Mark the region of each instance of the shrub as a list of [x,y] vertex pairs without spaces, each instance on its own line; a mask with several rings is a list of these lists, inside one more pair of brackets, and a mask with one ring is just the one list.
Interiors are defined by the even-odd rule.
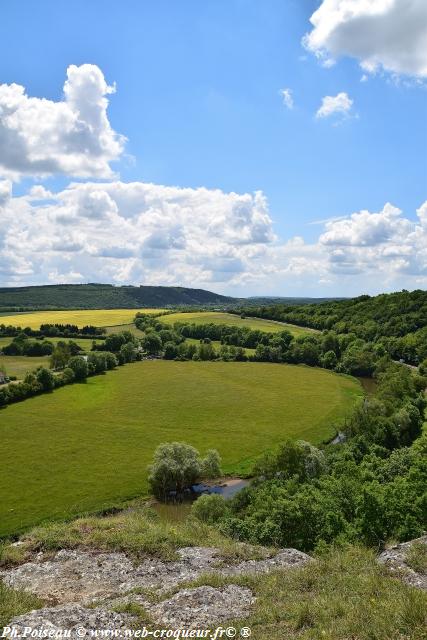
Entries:
[[79,356],[74,356],[76,357],[71,358],[68,363],[68,367],[71,368],[74,374],[75,380],[80,381],[86,379],[88,375],[88,366],[86,361],[83,357]]
[[227,504],[223,496],[216,494],[209,495],[202,495],[193,503],[191,513],[199,520],[206,523],[213,524],[225,516],[228,510]]
[[221,474],[221,459],[218,451],[214,449],[211,449],[207,451],[205,458],[201,462],[201,477],[208,479],[218,478]]

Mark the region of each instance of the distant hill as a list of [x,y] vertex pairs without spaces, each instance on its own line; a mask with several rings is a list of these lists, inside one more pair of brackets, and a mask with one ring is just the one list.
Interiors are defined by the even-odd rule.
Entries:
[[347,298],[339,297],[325,297],[321,298],[303,297],[291,297],[269,296],[253,296],[245,299],[245,304],[256,305],[254,306],[272,305],[276,305],[278,304],[295,306],[299,305],[316,304],[333,301],[345,300]]
[[227,305],[236,304],[238,299],[220,295],[206,290],[180,287],[154,286],[115,286],[107,284],[90,283],[92,284],[79,284],[49,285],[11,288],[0,288],[0,309],[4,311],[9,310],[17,311],[35,309],[101,309],[182,306]]

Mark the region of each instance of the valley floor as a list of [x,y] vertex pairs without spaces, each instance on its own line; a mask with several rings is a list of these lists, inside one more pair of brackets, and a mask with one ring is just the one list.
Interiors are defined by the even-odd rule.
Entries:
[[259,363],[156,361],[137,362],[80,383],[58,389],[52,393],[34,397],[0,410],[3,481],[0,488],[0,535],[14,534],[45,519],[59,518],[102,509],[121,501],[145,493],[147,489],[147,467],[151,462],[155,448],[162,442],[185,441],[203,452],[214,447],[221,453],[224,473],[240,475],[249,473],[255,459],[266,450],[273,448],[288,437],[306,440],[316,444],[332,438],[337,426],[364,394],[357,379],[310,367]]

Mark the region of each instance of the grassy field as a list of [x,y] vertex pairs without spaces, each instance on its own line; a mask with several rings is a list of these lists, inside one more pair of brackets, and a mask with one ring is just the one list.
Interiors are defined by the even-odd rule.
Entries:
[[[26,373],[35,369],[39,366],[49,367],[49,356],[32,357],[20,356],[8,356],[0,355],[0,366],[3,366],[9,376],[15,376],[19,379],[24,378]],[[73,341],[80,345],[83,350],[90,351],[92,346],[92,339],[74,339]],[[10,337],[0,337],[0,350],[14,339]],[[67,341],[67,338],[49,338],[47,340],[55,344],[59,341]],[[96,340],[97,343],[102,342],[101,340]]]
[[128,331],[134,335],[140,338],[144,336],[144,332],[140,330],[132,323],[128,324],[124,324],[111,326],[105,326],[106,334],[110,334],[119,333],[124,331]]
[[[8,376],[15,376],[19,379],[23,379],[26,373],[35,369],[40,366],[49,367],[49,356],[32,357],[20,356],[6,356],[0,355],[0,367],[4,368]],[[1,428],[1,417],[0,419],[0,430]],[[0,443],[1,441],[1,435],[0,437]]]
[[[0,324],[25,327],[29,327],[33,329],[38,329],[41,324],[50,323],[57,323],[61,324],[70,323],[81,327],[89,324],[100,327],[131,323],[139,309],[108,309],[106,310],[73,310],[51,311],[38,311],[33,313],[8,315],[2,316]],[[143,309],[142,311],[147,314],[156,313],[162,311],[162,309]]]
[[259,363],[245,363],[145,361],[129,365],[79,384],[59,389],[50,394],[36,397],[0,410],[0,446],[2,453],[2,480],[0,484],[0,535],[12,533],[44,520],[102,508],[120,500],[143,494],[147,489],[147,468],[156,447],[161,442],[179,440],[191,443],[202,451],[215,446],[222,454],[224,471],[228,473],[248,473],[254,459],[269,447],[273,447],[288,436],[318,442],[333,435],[335,423],[347,413],[363,393],[357,380],[319,369]]
[[224,324],[253,329],[274,333],[282,331],[286,329],[295,336],[306,335],[314,330],[297,326],[268,320],[253,318],[247,318],[243,319],[236,315],[220,312],[189,312],[187,313],[176,313],[163,316],[160,318],[161,322],[172,324],[176,322],[181,322],[201,324],[206,324],[210,323],[219,324]]

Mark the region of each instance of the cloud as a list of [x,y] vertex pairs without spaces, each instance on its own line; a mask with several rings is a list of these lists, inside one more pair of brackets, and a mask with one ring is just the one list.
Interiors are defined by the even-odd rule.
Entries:
[[0,207],[4,206],[10,200],[12,193],[12,183],[8,180],[0,180]]
[[336,114],[347,116],[350,112],[354,101],[345,92],[341,92],[334,96],[323,96],[321,105],[316,113],[316,118],[326,118]]
[[109,178],[113,176],[110,163],[120,158],[124,148],[125,138],[113,131],[107,117],[108,95],[114,93],[115,88],[107,84],[101,71],[96,65],[84,64],[78,67],[74,65],[68,67],[63,100],[56,102],[46,99],[26,96],[24,87],[17,84],[0,84],[0,175],[16,180],[25,175],[42,176],[57,174],[79,177]]
[[327,223],[325,232],[319,237],[319,243],[327,249],[331,271],[338,273],[375,273],[388,279],[404,275],[419,276],[427,276],[427,201],[417,210],[418,222],[413,222],[402,215],[402,211],[388,203],[376,214],[365,210],[353,214],[347,218]]
[[401,218],[401,211],[388,202],[380,213],[371,213],[366,210],[353,214],[348,218],[332,221],[326,223],[326,232],[320,236],[320,242],[326,245],[357,246],[371,246],[390,241],[406,235],[411,228],[411,224],[409,220]]
[[314,28],[303,37],[303,45],[329,67],[340,56],[350,56],[356,58],[365,72],[374,73],[381,69],[394,74],[402,74],[422,78],[427,77],[427,2],[423,0],[323,0],[320,6],[312,15],[310,21]]
[[28,195],[12,198],[8,187],[6,202],[0,210],[0,283],[5,286],[53,282],[102,282],[202,287],[242,296],[251,294],[302,295],[347,295],[401,288],[415,288],[427,285],[427,200],[418,208],[416,220],[412,220],[390,203],[377,212],[359,211],[347,216],[326,220],[316,241],[309,243],[299,236],[285,241],[275,236],[266,198],[261,192],[237,194],[203,188],[193,189],[134,182],[74,183],[56,194],[32,188]]
[[128,183],[116,181],[101,183],[75,183],[58,193],[45,192],[39,188],[32,188],[28,195],[10,199],[5,207],[4,233],[0,238],[0,264],[5,266],[0,278],[6,283],[45,282],[45,274],[52,274],[52,280],[65,281],[68,273],[87,281],[102,281],[119,283],[186,284],[221,282],[228,281],[250,270],[249,264],[260,248],[271,244],[275,239],[266,199],[262,193],[247,194],[225,193],[219,190],[179,188],[138,182]]
[[292,110],[294,106],[294,102],[293,97],[292,90],[288,88],[285,88],[280,91],[281,98],[282,96],[283,103],[288,109]]

